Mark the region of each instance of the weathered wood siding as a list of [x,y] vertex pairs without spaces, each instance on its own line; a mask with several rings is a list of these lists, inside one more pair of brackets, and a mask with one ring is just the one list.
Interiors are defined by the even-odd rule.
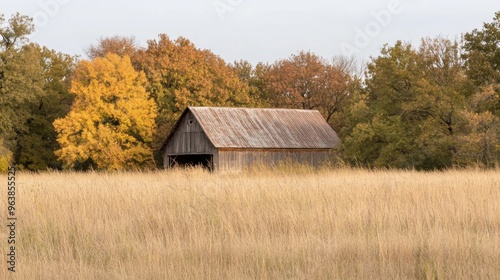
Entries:
[[[216,150],[209,140],[198,122],[194,117],[190,111],[180,122],[180,124],[164,148],[164,163],[168,162],[168,155],[194,154],[212,154],[216,153]],[[163,164],[167,167],[167,164]],[[215,154],[214,159],[215,161]]]
[[218,151],[217,162],[214,157],[215,170],[240,170],[246,167],[250,167],[254,165],[262,164],[271,166],[276,165],[282,162],[286,162],[290,161],[295,163],[308,164],[316,167],[330,159],[330,154],[328,149],[219,149]]

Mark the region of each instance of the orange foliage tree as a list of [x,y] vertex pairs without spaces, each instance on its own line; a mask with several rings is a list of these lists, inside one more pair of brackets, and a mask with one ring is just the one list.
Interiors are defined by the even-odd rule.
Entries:
[[235,107],[252,105],[248,94],[249,88],[247,84],[241,81],[234,71],[219,57],[208,50],[202,50],[197,48],[187,39],[180,37],[175,40],[171,40],[164,34],[160,34],[158,40],[149,40],[147,49],[143,52],[141,57],[142,69],[146,74],[149,84],[148,90],[157,103],[158,107],[158,114],[157,121],[158,129],[156,135],[155,147],[159,147],[180,114],[188,106],[230,106]]
[[340,110],[349,96],[349,90],[353,79],[347,70],[342,67],[337,66],[310,52],[300,52],[299,54],[293,55],[288,59],[278,61],[269,68],[266,74],[265,88],[271,105],[275,107],[281,107],[305,109],[315,109],[320,111],[329,123],[334,114]]

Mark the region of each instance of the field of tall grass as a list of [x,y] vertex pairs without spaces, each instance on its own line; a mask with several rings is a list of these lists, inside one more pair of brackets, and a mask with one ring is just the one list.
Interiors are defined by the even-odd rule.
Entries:
[[[209,173],[199,169],[138,173],[17,173],[17,247],[18,263],[14,274],[6,269],[7,229],[0,230],[1,250],[3,257],[0,273],[1,279],[500,279],[500,171],[456,170],[440,172],[393,171],[374,171],[351,169],[318,170],[285,168],[277,170],[256,170],[240,173]],[[0,219],[7,224],[6,175],[1,175]]]

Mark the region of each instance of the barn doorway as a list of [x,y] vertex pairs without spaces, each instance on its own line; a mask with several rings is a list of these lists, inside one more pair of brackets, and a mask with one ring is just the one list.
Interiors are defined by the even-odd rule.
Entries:
[[170,168],[176,167],[193,167],[200,166],[211,171],[213,170],[213,155],[209,154],[191,154],[187,155],[175,155],[169,156]]

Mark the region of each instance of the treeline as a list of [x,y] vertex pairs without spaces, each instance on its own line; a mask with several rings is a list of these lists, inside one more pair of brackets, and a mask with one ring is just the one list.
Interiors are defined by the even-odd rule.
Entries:
[[263,63],[252,65],[246,61],[227,63],[210,51],[197,48],[188,40],[181,37],[174,40],[163,34],[147,42],[147,47],[140,47],[132,37],[105,37],[86,50],[87,60],[54,51],[30,42],[27,38],[35,29],[31,18],[17,14],[7,20],[0,15],[0,146],[0,170],[5,170],[10,163],[29,170],[66,169],[149,169],[161,165],[160,146],[185,106],[277,107],[319,110],[328,122],[338,133],[343,143],[335,152],[335,160],[351,166],[413,168],[427,170],[471,166],[498,167],[500,152],[500,11],[490,23],[485,23],[482,29],[468,32],[459,40],[451,40],[443,37],[423,39],[418,47],[402,42],[383,46],[379,56],[362,65],[352,58],[338,57],[328,60],[313,53],[303,51],[271,64]]

